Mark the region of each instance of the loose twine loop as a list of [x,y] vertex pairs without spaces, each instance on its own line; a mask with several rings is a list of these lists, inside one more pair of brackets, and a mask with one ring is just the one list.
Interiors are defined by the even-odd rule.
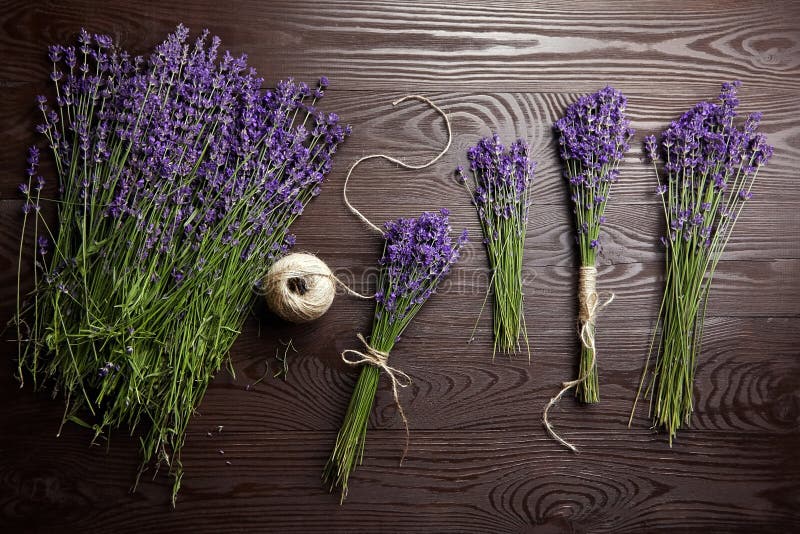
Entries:
[[[389,352],[380,351],[374,348],[369,344],[361,333],[358,333],[356,337],[364,346],[365,352],[352,349],[348,349],[342,352],[342,358],[345,363],[352,366],[358,366],[364,364],[372,365],[382,370],[387,374],[391,381],[394,400],[405,427],[406,439],[404,450],[400,460],[401,465],[405,458],[409,447],[410,439],[410,434],[408,420],[399,399],[399,394],[398,387],[404,388],[409,386],[412,382],[411,378],[404,372],[388,364]],[[350,355],[354,355],[356,359],[351,358]]]
[[384,231],[368,219],[357,209],[350,202],[347,195],[347,186],[352,173],[357,166],[363,162],[372,159],[384,159],[406,169],[413,170],[420,170],[431,166],[439,160],[447,151],[450,147],[452,142],[452,131],[449,119],[443,110],[426,97],[419,95],[408,95],[391,102],[395,106],[409,99],[415,99],[426,103],[439,113],[444,119],[447,130],[447,135],[448,139],[444,148],[432,159],[426,163],[417,165],[407,163],[388,155],[380,153],[367,155],[354,162],[348,170],[343,188],[343,194],[345,205],[364,223],[379,234],[383,235]]
[[[410,435],[408,420],[399,399],[399,387],[405,388],[412,383],[411,378],[404,372],[388,365],[389,353],[377,350],[366,341],[363,335],[359,333],[357,337],[365,347],[365,352],[352,349],[348,349],[342,352],[341,357],[346,364],[353,366],[365,364],[374,366],[384,371],[391,381],[394,400],[405,427],[406,439],[405,447],[400,462],[401,466],[405,458],[409,447]],[[431,166],[435,163],[445,154],[452,144],[452,131],[451,124],[447,115],[443,110],[426,97],[419,95],[407,95],[392,102],[393,107],[407,100],[415,99],[427,104],[443,117],[447,131],[447,142],[445,146],[434,158],[423,164],[410,164],[389,155],[380,153],[367,155],[362,157],[353,163],[347,172],[343,188],[343,196],[344,202],[348,209],[370,228],[382,236],[385,232],[372,222],[350,203],[347,194],[347,186],[352,173],[359,164],[371,159],[384,159],[408,170],[420,170]],[[350,355],[356,356],[354,360]]]
[[613,301],[615,296],[612,292],[604,303],[600,304],[600,296],[596,289],[597,270],[595,266],[582,266],[579,270],[578,296],[579,302],[579,336],[583,345],[591,350],[591,360],[584,373],[575,380],[563,382],[562,387],[558,394],[550,399],[543,412],[543,423],[550,436],[560,443],[574,452],[578,452],[577,448],[557,434],[548,417],[549,410],[556,405],[563,395],[572,388],[577,386],[584,382],[596,365],[596,357],[595,334],[594,328],[598,313]]

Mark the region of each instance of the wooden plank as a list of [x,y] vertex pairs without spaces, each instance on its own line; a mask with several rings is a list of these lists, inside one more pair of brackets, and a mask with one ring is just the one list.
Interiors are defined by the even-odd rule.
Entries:
[[[750,529],[767,531],[800,526],[792,507],[797,505],[799,465],[785,456],[788,450],[766,434],[716,433],[688,436],[670,450],[646,431],[628,432],[623,439],[597,438],[592,448],[578,455],[566,452],[546,438],[520,435],[503,431],[417,432],[412,450],[402,468],[396,466],[403,432],[374,431],[368,439],[369,462],[356,471],[347,503],[343,506],[321,486],[319,476],[334,435],[330,432],[299,432],[286,435],[255,431],[244,434],[219,433],[210,438],[193,436],[190,441],[205,440],[206,446],[189,449],[183,456],[187,471],[178,508],[172,511],[158,504],[167,496],[164,486],[145,479],[133,497],[119,481],[133,472],[130,446],[118,445],[107,455],[98,448],[87,449],[67,435],[58,440],[39,438],[35,428],[22,427],[32,431],[21,436],[14,454],[0,457],[0,471],[7,487],[15,489],[2,500],[12,528],[47,530],[67,524],[81,530],[125,532],[158,531],[193,532],[224,523],[228,531],[301,529],[306,532],[397,530],[416,529],[439,532],[519,532],[537,528],[555,531],[640,532],[654,527],[695,530],[712,523],[728,531],[738,531],[745,523]],[[35,457],[41,473],[39,480],[29,480],[25,463]],[[57,508],[61,514],[29,514],[43,506]],[[62,461],[65,446],[72,461]]]
[[13,53],[0,69],[0,81],[31,81],[46,75],[46,65],[32,66],[47,45],[68,40],[76,29],[91,21],[92,31],[112,34],[134,51],[145,52],[174,28],[177,18],[196,30],[210,25],[234,52],[247,51],[255,65],[268,66],[275,77],[312,78],[327,73],[349,89],[371,88],[429,90],[521,88],[539,91],[563,91],[565,83],[579,91],[591,91],[600,80],[611,82],[626,92],[639,88],[651,93],[655,82],[662,88],[680,88],[716,85],[721,80],[740,78],[761,89],[797,91],[799,70],[797,25],[798,7],[795,2],[752,2],[719,6],[683,1],[674,5],[589,2],[578,7],[552,3],[536,5],[520,2],[497,5],[482,4],[403,2],[261,2],[203,3],[188,1],[168,4],[151,0],[134,4],[118,0],[105,2],[101,11],[89,0],[31,6],[26,2],[8,2],[1,25],[9,29],[0,45]]

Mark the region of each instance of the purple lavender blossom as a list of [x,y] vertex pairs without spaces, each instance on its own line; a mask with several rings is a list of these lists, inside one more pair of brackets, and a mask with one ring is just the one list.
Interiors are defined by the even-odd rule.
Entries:
[[598,92],[580,97],[577,101],[568,107],[564,117],[555,122],[555,129],[559,136],[560,154],[565,163],[573,160],[580,164],[582,169],[596,171],[594,177],[584,174],[582,178],[584,182],[609,179],[609,171],[614,168],[613,164],[623,159],[625,153],[629,148],[629,141],[635,131],[630,128],[630,122],[625,115],[627,100],[622,93],[611,87],[606,87]]
[[107,362],[104,366],[99,369],[98,374],[99,378],[105,378],[110,375],[120,370],[120,366],[111,362]]
[[[629,142],[634,132],[625,113],[627,99],[621,92],[609,86],[595,93],[581,97],[567,108],[565,116],[555,122],[554,127],[558,136],[559,152],[565,166],[565,175],[570,187],[570,196],[579,229],[581,253],[587,255],[587,261],[594,265],[593,256],[590,252],[599,248],[599,227],[605,220],[603,215],[609,196],[611,184],[617,181],[619,174],[618,167],[629,148]],[[581,230],[580,225],[586,226]]]
[[447,275],[452,265],[458,260],[461,246],[467,241],[466,229],[458,239],[453,239],[447,210],[443,209],[438,213],[425,212],[417,218],[385,222],[385,246],[383,255],[379,262],[382,269],[382,283],[375,300],[389,313],[389,322],[407,321],[435,291],[441,279]]
[[645,137],[645,151],[647,158],[655,162],[658,158],[658,154],[657,143],[655,136],[650,135]]
[[[664,205],[671,217],[668,223],[672,229],[681,229],[674,238],[670,237],[668,242],[680,237],[685,241],[695,243],[702,248],[708,248],[709,243],[720,242],[718,234],[730,229],[733,225],[721,225],[719,220],[741,210],[741,203],[752,198],[750,189],[758,169],[767,163],[773,152],[773,147],[767,144],[766,135],[757,131],[762,115],[758,113],[750,114],[739,128],[734,123],[739,103],[737,91],[742,82],[734,81],[722,85],[718,103],[700,102],[672,123],[662,134],[660,144],[668,183],[674,185],[672,194],[663,195]],[[659,156],[655,136],[649,136],[645,142],[647,156],[655,162]],[[701,233],[700,224],[684,225],[685,221],[702,220],[706,221]],[[667,192],[670,188],[666,184],[659,186],[659,192]],[[706,216],[703,212],[712,212]]]
[[[304,203],[317,194],[338,146],[350,132],[350,127],[340,125],[337,114],[317,112],[311,103],[319,100],[304,82],[282,81],[273,90],[259,91],[263,81],[247,66],[245,58],[219,52],[220,40],[205,31],[191,44],[188,29],[181,25],[147,58],[132,58],[105,36],[80,33],[79,42],[87,57],[77,60],[74,47],[51,48],[51,59],[67,73],[59,83],[62,96],[55,103],[61,109],[80,99],[106,99],[102,110],[90,120],[81,114],[55,113],[39,98],[46,121],[42,128],[60,160],[69,167],[73,154],[91,167],[106,163],[112,155],[110,139],[115,136],[129,144],[119,172],[81,177],[76,201],[100,193],[98,204],[107,206],[103,217],[122,225],[125,219],[135,219],[142,236],[131,243],[140,259],[155,259],[183,246],[198,247],[203,240],[220,238],[244,257],[269,261],[284,253],[291,246],[284,242],[276,248],[256,246],[252,242],[260,235],[271,235],[271,241],[281,243],[283,235],[274,235],[273,221],[302,214]],[[253,203],[245,224],[230,231],[231,210],[242,203]],[[68,132],[74,132],[74,139],[62,138],[54,125],[59,116],[71,117]],[[204,212],[190,216],[204,224],[183,224],[194,197]],[[83,60],[96,75],[74,74],[70,69]],[[172,99],[150,89],[154,84],[170,88]],[[330,85],[326,76],[319,79],[321,89]],[[170,182],[183,184],[176,187],[165,187]],[[263,148],[264,156],[255,157]]]
[[49,250],[50,240],[46,236],[40,235],[37,238],[38,251],[41,256],[45,256]]
[[536,164],[528,155],[529,149],[526,142],[520,139],[511,144],[507,151],[498,135],[494,135],[480,140],[476,146],[470,148],[467,155],[475,180],[475,187],[472,195],[481,221],[490,231],[499,224],[499,219],[518,218],[523,227],[527,222],[530,203],[529,190],[533,179]]
[[[606,221],[605,208],[610,197],[611,185],[619,180],[619,166],[629,148],[629,142],[634,132],[625,113],[627,100],[621,92],[609,86],[597,92],[581,97],[567,108],[564,116],[555,122],[554,128],[558,136],[559,152],[564,165],[564,176],[567,181],[575,221],[577,242],[581,267],[595,267],[597,255],[603,250],[600,229]],[[579,302],[581,322],[581,356],[575,395],[584,403],[595,403],[599,401],[599,387],[597,373],[597,361],[593,341],[595,333],[595,323],[591,313],[586,313],[590,308],[583,292],[579,292]],[[586,276],[585,271],[581,269],[580,276]]]

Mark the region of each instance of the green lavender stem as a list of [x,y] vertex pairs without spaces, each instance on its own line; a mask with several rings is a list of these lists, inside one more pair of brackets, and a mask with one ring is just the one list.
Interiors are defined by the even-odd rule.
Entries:
[[700,313],[701,306],[706,299],[710,281],[705,279],[705,272],[699,270],[687,271],[686,266],[690,258],[680,256],[682,248],[678,247],[674,254],[670,254],[672,260],[668,265],[668,281],[665,304],[662,314],[662,341],[660,353],[654,369],[656,384],[656,390],[652,405],[654,424],[667,430],[670,444],[681,426],[690,424],[693,407],[693,389],[695,370],[702,334],[703,319]]
[[513,353],[520,349],[520,339],[523,335],[527,347],[527,335],[524,328],[522,274],[522,252],[523,240],[519,240],[515,245],[516,251],[493,259],[494,275],[492,285],[494,294],[493,305],[494,352]]
[[[599,402],[599,387],[598,380],[597,363],[594,351],[591,347],[588,347],[581,342],[581,349],[579,369],[579,377],[586,377],[576,387],[576,395],[580,402],[587,403],[595,403]],[[595,329],[594,325],[587,325],[587,329],[590,329],[589,335],[595,336]]]
[[[362,367],[332,452],[323,472],[323,481],[330,486],[331,491],[337,487],[341,489],[340,503],[346,499],[350,475],[362,461],[370,415],[372,410],[381,372],[378,367],[366,364]],[[396,340],[415,314],[418,308],[402,321],[390,322],[388,313],[378,304],[376,311],[370,345],[373,349],[388,354],[392,349]],[[386,274],[382,272],[379,287],[383,287]]]
[[377,367],[366,365],[362,368],[347,409],[343,424],[338,434],[334,448],[323,472],[323,480],[330,485],[331,492],[336,487],[341,488],[341,495],[340,502],[343,502],[347,495],[349,477],[356,467],[362,463],[368,425],[380,377],[380,371]]

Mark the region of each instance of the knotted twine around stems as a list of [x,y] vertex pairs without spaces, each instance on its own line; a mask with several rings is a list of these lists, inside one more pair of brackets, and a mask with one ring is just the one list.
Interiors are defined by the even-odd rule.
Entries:
[[548,412],[568,390],[579,385],[585,381],[596,364],[595,333],[594,329],[598,313],[612,302],[614,298],[613,292],[604,303],[600,304],[600,297],[596,289],[597,270],[595,266],[581,266],[579,270],[578,296],[579,302],[579,336],[583,345],[591,350],[591,360],[584,373],[576,379],[562,383],[562,388],[557,395],[550,399],[543,412],[543,424],[551,437],[574,452],[578,452],[577,448],[558,435],[548,419]]
[[[400,461],[401,465],[409,449],[410,435],[408,421],[399,399],[398,387],[406,387],[411,384],[411,379],[406,373],[388,365],[389,353],[376,350],[367,342],[361,333],[356,336],[363,344],[366,352],[349,349],[342,352],[342,359],[346,364],[354,366],[365,364],[372,365],[386,372],[392,383],[393,397],[404,424],[406,435],[406,444]],[[445,146],[434,158],[423,164],[416,165],[407,163],[388,155],[379,153],[364,156],[353,163],[347,172],[343,189],[344,202],[348,209],[370,228],[382,236],[384,235],[384,231],[372,222],[351,204],[347,196],[347,187],[350,177],[357,166],[363,162],[372,159],[384,159],[406,169],[419,170],[429,167],[439,160],[447,151],[450,147],[452,142],[452,128],[447,114],[429,99],[420,95],[408,95],[392,102],[393,107],[409,99],[415,99],[428,104],[443,117],[447,131],[447,142]],[[358,359],[351,359],[348,355],[355,355]]]
[[[393,396],[399,413],[404,424],[406,436],[406,441],[403,453],[400,462],[401,465],[406,456],[409,447],[410,439],[410,432],[407,418],[400,402],[399,396],[398,387],[404,388],[408,386],[412,383],[411,378],[404,372],[388,365],[389,353],[375,349],[367,342],[363,335],[359,333],[357,337],[365,347],[365,352],[352,349],[348,349],[342,352],[342,359],[346,364],[354,366],[365,364],[373,365],[386,373],[390,379],[392,386]],[[349,355],[355,355],[357,359],[352,359]]]

